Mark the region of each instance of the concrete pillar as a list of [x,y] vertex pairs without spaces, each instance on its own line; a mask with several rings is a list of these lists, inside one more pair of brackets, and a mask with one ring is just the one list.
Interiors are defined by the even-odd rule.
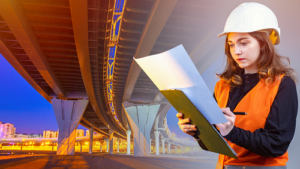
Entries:
[[131,130],[128,130],[126,131],[127,135],[127,154],[130,154],[130,142]]
[[80,152],[82,152],[82,142],[79,142],[80,146]]
[[165,139],[163,138],[161,139],[162,145],[162,154],[165,154]]
[[106,152],[110,151],[109,150],[109,138],[107,138],[105,139],[107,146]]
[[51,99],[52,104],[58,125],[59,129],[58,142],[57,151],[56,155],[74,155],[75,151],[76,133],[76,129],[88,104],[89,100],[64,100],[53,98],[55,99]]
[[156,155],[159,155],[159,138],[160,132],[158,131],[154,131],[155,137],[155,145]]
[[181,154],[183,154],[183,146],[181,146]]
[[151,146],[152,140],[151,138],[149,143],[150,145],[150,155],[151,153]]
[[172,153],[171,152],[171,143],[168,143],[168,154]]
[[194,148],[195,147],[191,147],[191,154],[193,154]]
[[102,148],[104,140],[99,140],[100,146],[100,152],[102,152]]
[[118,138],[116,139],[117,143],[117,153],[119,153],[119,148],[120,142],[120,138]]
[[109,148],[110,146],[109,153],[112,154],[113,154],[113,147],[114,143],[113,145],[114,140],[113,135],[114,135],[114,131],[115,130],[111,129],[109,131]]
[[92,154],[93,146],[93,137],[94,129],[91,127],[89,130],[89,154]]
[[150,132],[154,123],[156,115],[157,115],[160,105],[161,104],[141,105],[136,105],[124,103],[125,111],[128,120],[130,124],[130,126],[133,132],[134,140],[134,156],[150,156],[149,145],[150,136]]
[[176,154],[178,154],[177,147],[177,145],[175,145],[175,150]]

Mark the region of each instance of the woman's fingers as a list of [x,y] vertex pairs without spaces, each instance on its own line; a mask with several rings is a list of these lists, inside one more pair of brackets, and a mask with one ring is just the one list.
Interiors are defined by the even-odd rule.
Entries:
[[178,113],[176,114],[177,118],[182,119],[183,118],[183,114],[182,113]]
[[197,130],[198,130],[196,126],[195,125],[187,124],[191,122],[191,120],[187,118],[184,119],[183,114],[181,113],[177,113],[176,116],[179,120],[178,124],[180,128],[183,132],[192,136],[194,136],[195,135]]
[[221,111],[226,115],[231,117],[235,117],[235,116],[230,110],[230,108],[226,107],[228,108],[221,108]]
[[190,119],[186,118],[187,119],[179,119],[178,125],[180,125],[185,124],[190,122]]
[[195,125],[191,125],[187,124],[185,125],[181,125],[181,129],[189,129],[194,131],[198,130],[197,129]]

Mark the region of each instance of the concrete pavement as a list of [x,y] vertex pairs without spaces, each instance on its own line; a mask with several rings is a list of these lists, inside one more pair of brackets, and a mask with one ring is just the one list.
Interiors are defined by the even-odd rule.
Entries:
[[95,153],[91,154],[83,153],[77,153],[73,156],[67,155],[62,155],[58,156],[54,154],[36,154],[36,156],[29,154],[24,154],[20,157],[12,158],[7,158],[8,155],[12,157],[17,155],[10,155],[0,154],[0,168],[24,168],[28,169],[33,168],[37,169],[40,168],[121,168],[125,169],[142,168],[148,169],[173,168],[185,168],[212,169],[215,167],[217,156],[212,155],[208,156],[202,155],[198,157],[189,157],[177,155],[169,155],[157,156],[153,155],[149,157],[134,157],[131,155],[125,155],[101,153]]

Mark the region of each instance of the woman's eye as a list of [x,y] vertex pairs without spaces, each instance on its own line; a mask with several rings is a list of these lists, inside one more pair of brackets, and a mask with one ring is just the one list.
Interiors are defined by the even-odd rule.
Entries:
[[234,47],[234,45],[233,44],[229,44],[230,48]]
[[240,43],[244,46],[246,46],[248,44],[245,42]]

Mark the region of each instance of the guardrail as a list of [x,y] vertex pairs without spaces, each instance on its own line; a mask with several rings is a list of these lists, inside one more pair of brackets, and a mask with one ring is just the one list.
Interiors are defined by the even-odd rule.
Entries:
[[[0,138],[0,143],[7,143],[24,142],[57,142],[57,139],[59,138]],[[76,141],[82,141],[89,140],[89,137],[85,136],[83,137],[76,137]],[[102,137],[101,135],[95,135],[93,138],[93,140],[98,139]]]

